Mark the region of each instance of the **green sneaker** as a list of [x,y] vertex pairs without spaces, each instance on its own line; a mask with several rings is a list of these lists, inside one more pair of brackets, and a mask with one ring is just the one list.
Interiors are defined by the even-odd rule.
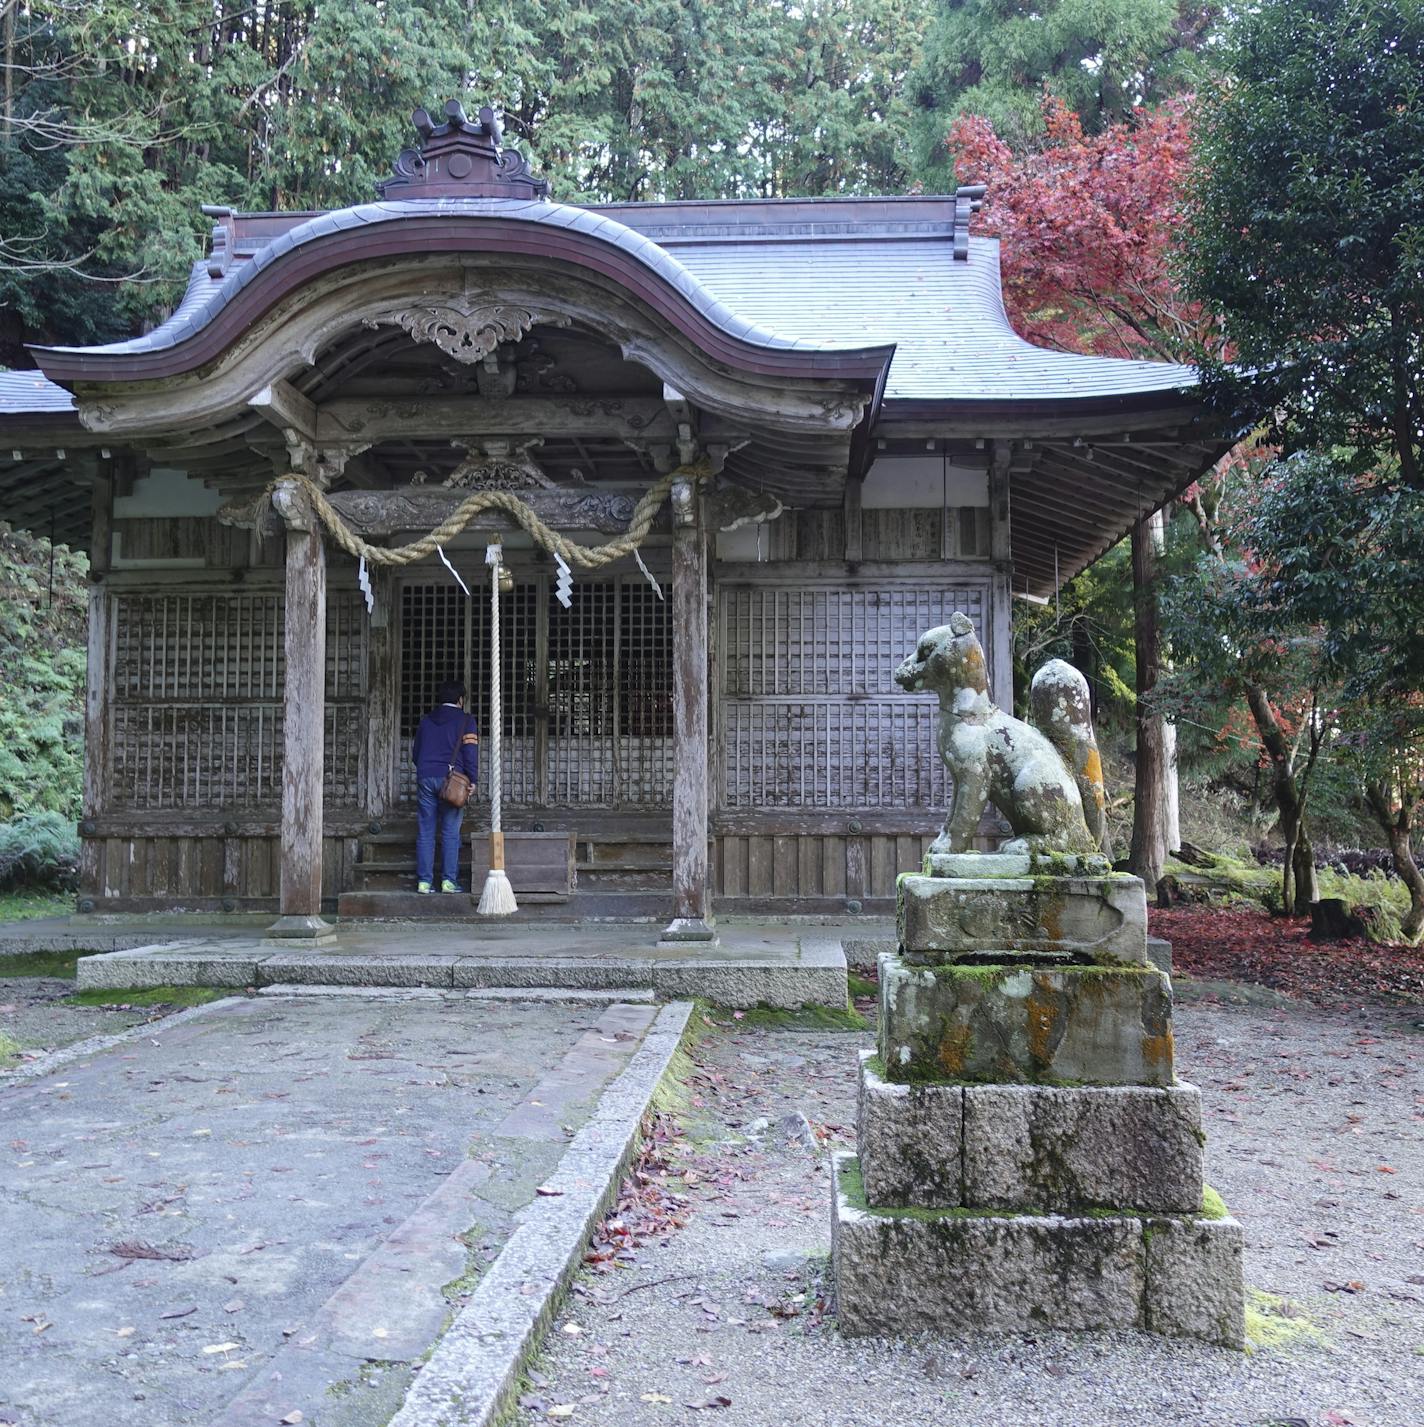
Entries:
[[457,883],[448,879],[443,879],[440,888],[441,893],[448,894],[459,893],[461,890]]
[[432,893],[433,889],[431,882],[427,881],[420,881],[417,885],[417,892],[420,894],[428,894]]

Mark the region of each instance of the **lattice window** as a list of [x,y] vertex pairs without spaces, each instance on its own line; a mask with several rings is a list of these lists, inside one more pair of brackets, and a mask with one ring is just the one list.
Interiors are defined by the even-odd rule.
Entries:
[[[184,593],[117,595],[113,602],[113,647],[110,705],[112,756],[111,802],[117,808],[198,811],[277,808],[281,800],[284,663],[283,598],[278,592],[234,594]],[[367,692],[364,610],[355,596],[333,595],[327,604],[325,785],[329,806],[355,807],[362,801]]]
[[672,698],[673,632],[667,606],[643,580],[621,582],[619,590],[618,722],[617,765],[619,796],[621,802],[659,808],[671,804],[673,772],[673,719]]
[[936,748],[936,702],[932,696],[906,696],[893,682],[893,672],[925,629],[945,623],[954,611],[964,611],[982,629],[986,594],[981,586],[894,587],[871,590],[805,586],[725,586],[720,597],[720,639],[723,807],[738,809],[793,807],[810,809],[939,807],[948,798],[944,770]]

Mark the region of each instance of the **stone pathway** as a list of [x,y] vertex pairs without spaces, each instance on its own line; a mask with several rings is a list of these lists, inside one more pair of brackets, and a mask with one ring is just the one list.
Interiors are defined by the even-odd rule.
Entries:
[[651,1004],[504,1003],[446,992],[267,996],[227,999],[131,1032],[125,1041],[42,1074],[0,1081],[0,1217],[0,1422],[18,1427],[235,1427],[297,1420],[329,1427],[388,1421],[413,1379],[413,1366],[459,1309],[610,1082],[638,1048],[656,1012]]
[[524,1396],[523,1420],[626,1427],[714,1421],[727,1427],[945,1427],[1142,1427],[1418,1427],[1424,1416],[1424,1030],[1416,1016],[1385,1011],[1351,1014],[1201,1003],[1177,1011],[1179,1069],[1203,1089],[1208,1177],[1246,1227],[1246,1276],[1259,1346],[1247,1354],[1134,1335],[973,1336],[901,1343],[842,1339],[835,1326],[828,1274],[830,1214],[826,1151],[854,1142],[854,1060],[865,1035],[756,1029],[732,1022],[703,1040],[683,1139],[672,1148],[667,1210],[686,1226],[638,1250],[629,1269],[586,1273],[551,1332]]

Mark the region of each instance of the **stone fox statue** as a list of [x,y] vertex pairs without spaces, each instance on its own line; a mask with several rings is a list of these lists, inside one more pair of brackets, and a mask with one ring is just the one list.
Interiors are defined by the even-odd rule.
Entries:
[[[989,696],[984,652],[969,618],[957,612],[947,625],[926,631],[893,677],[907,692],[935,692],[940,704],[939,747],[954,782],[953,802],[942,832],[931,847],[932,852],[969,852],[987,803],[993,802],[1017,834],[999,849],[1005,852],[1092,854],[1099,850],[1102,821],[1101,767],[1087,714],[1086,686],[1080,674],[1062,661],[1051,661],[1035,679],[1034,710],[1045,712],[1041,729],[997,709]],[[1089,818],[1097,823],[1098,833],[1091,831]]]

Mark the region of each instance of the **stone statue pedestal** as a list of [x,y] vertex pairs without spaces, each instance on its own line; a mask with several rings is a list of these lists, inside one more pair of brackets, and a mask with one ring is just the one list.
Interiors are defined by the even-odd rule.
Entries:
[[1010,854],[931,854],[923,875],[905,875],[899,886],[899,952],[881,954],[878,1048],[862,1055],[857,1154],[835,1157],[833,1254],[841,1328],[848,1333],[898,1335],[927,1331],[1133,1328],[1238,1347],[1245,1343],[1240,1227],[1203,1183],[1199,1091],[1174,1079],[1170,979],[1147,959],[1145,891],[1139,879],[1112,873],[1101,857],[1034,858]]

